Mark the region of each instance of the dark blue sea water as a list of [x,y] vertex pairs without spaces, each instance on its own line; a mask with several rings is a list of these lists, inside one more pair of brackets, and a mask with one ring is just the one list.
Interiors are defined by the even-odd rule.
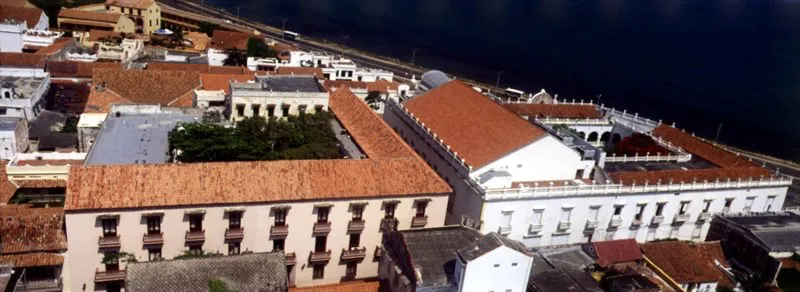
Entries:
[[534,91],[544,88],[562,98],[593,98],[602,93],[602,103],[672,123],[713,140],[720,123],[724,123],[719,141],[800,161],[800,1],[750,1],[606,0],[602,1],[526,0],[205,0],[210,4],[232,11],[241,6],[241,16],[279,27],[284,19],[289,30],[400,59],[410,60],[413,50],[417,48],[417,64],[493,84],[500,70],[502,86]]

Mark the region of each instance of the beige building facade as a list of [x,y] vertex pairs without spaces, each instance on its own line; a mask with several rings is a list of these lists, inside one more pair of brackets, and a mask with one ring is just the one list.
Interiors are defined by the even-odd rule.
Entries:
[[133,20],[136,33],[141,33],[149,35],[161,28],[161,9],[155,1],[151,0],[107,0],[105,3],[107,11],[113,13],[120,13]]

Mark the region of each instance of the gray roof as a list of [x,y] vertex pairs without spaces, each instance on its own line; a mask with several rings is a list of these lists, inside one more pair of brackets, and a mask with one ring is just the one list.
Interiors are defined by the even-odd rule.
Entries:
[[150,292],[209,291],[208,284],[209,280],[218,279],[225,282],[228,291],[287,291],[287,277],[285,263],[285,257],[283,252],[271,252],[269,253],[260,253],[175,260],[135,263],[127,264],[126,290],[133,292]]
[[15,93],[13,98],[18,99],[28,99],[32,97],[36,92],[39,87],[41,87],[44,82],[44,78],[36,77],[24,77],[4,76],[0,76],[0,87],[7,88],[13,88]]
[[581,245],[573,245],[564,247],[537,249],[529,282],[529,291],[602,291],[597,283],[585,269],[594,264],[594,261],[589,255],[585,253]]
[[77,144],[77,133],[62,133],[57,131],[53,131],[53,129],[63,125],[67,119],[65,115],[57,112],[46,110],[41,111],[36,119],[30,122],[29,133],[29,138],[32,139],[38,140],[38,150],[50,150],[76,148]]
[[770,213],[750,214],[734,214],[722,216],[723,220],[726,220],[752,233],[759,240],[772,251],[796,251],[800,250],[800,216],[791,212],[783,213]]
[[[567,268],[584,269],[594,264],[596,261],[585,252],[581,245],[572,245],[572,246],[553,248],[542,248],[537,250],[537,253],[541,259],[547,263],[550,268]],[[538,270],[538,268],[547,269],[541,266],[539,267],[535,267],[534,270]]]
[[262,83],[262,89],[265,90],[279,92],[325,92],[325,90],[315,77],[311,76],[258,76],[258,80]]
[[466,263],[486,254],[501,246],[506,246],[519,252],[525,254],[529,254],[529,252],[522,243],[509,239],[494,232],[491,232],[480,239],[465,246],[459,249],[458,253]]
[[8,117],[0,117],[0,131],[14,131],[19,123],[22,121],[22,118]]
[[537,274],[531,276],[529,282],[529,291],[547,292],[576,291],[603,291],[595,280],[585,271],[574,269],[553,269]]
[[[428,287],[445,286],[450,284],[455,266],[456,254],[459,249],[479,239],[483,236],[476,230],[460,226],[423,229],[416,229],[401,231],[410,263],[400,263],[400,267],[410,267],[412,263],[421,276],[421,279],[417,279],[418,287]],[[405,271],[407,275],[411,274],[411,280],[416,279],[413,275],[414,271]],[[408,260],[401,257],[396,261]]]
[[[123,112],[118,115],[111,113],[101,127],[100,132],[87,156],[86,165],[109,164],[154,164],[163,163],[168,160],[168,133],[175,128],[179,122],[189,123],[194,122],[202,117],[202,111],[195,109],[176,109],[160,108],[158,112],[127,113]],[[111,112],[116,113],[113,109]]]
[[429,90],[438,87],[451,81],[451,80],[446,74],[441,71],[437,70],[432,70],[425,73],[421,76],[421,83]]

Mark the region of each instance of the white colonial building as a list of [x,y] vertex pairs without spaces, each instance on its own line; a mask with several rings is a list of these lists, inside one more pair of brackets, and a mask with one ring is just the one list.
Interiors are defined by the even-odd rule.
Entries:
[[322,84],[313,75],[278,75],[276,76],[257,76],[255,82],[238,82],[230,83],[231,95],[230,117],[233,122],[247,117],[285,117],[302,113],[313,113],[319,111],[327,110],[329,94]]
[[[402,103],[388,101],[384,119],[456,190],[448,203],[448,224],[463,222],[478,227],[483,233],[498,232],[531,247],[616,239],[634,238],[641,242],[659,239],[703,240],[713,213],[779,210],[783,204],[791,179],[761,167],[678,129],[612,109],[588,104],[498,104],[459,81],[450,81]],[[646,141],[647,147],[636,148],[632,141]]]
[[30,8],[3,6],[0,12],[0,52],[22,52],[23,49],[34,50],[52,45],[56,39],[62,36],[64,32],[48,31],[49,19],[42,10],[35,8]]

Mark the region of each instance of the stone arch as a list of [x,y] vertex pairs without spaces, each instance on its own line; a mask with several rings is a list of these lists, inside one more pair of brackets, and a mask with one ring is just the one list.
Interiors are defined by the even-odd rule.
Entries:
[[591,132],[588,137],[587,140],[587,141],[592,142],[594,142],[598,140],[598,133],[596,132]]
[[604,132],[600,137],[600,141],[603,142],[608,142],[611,134],[609,133],[611,132]]
[[621,135],[618,133],[614,133],[612,136],[611,143],[615,145],[621,141]]
[[580,138],[585,140],[586,138],[586,133],[584,132],[578,132],[578,135]]

